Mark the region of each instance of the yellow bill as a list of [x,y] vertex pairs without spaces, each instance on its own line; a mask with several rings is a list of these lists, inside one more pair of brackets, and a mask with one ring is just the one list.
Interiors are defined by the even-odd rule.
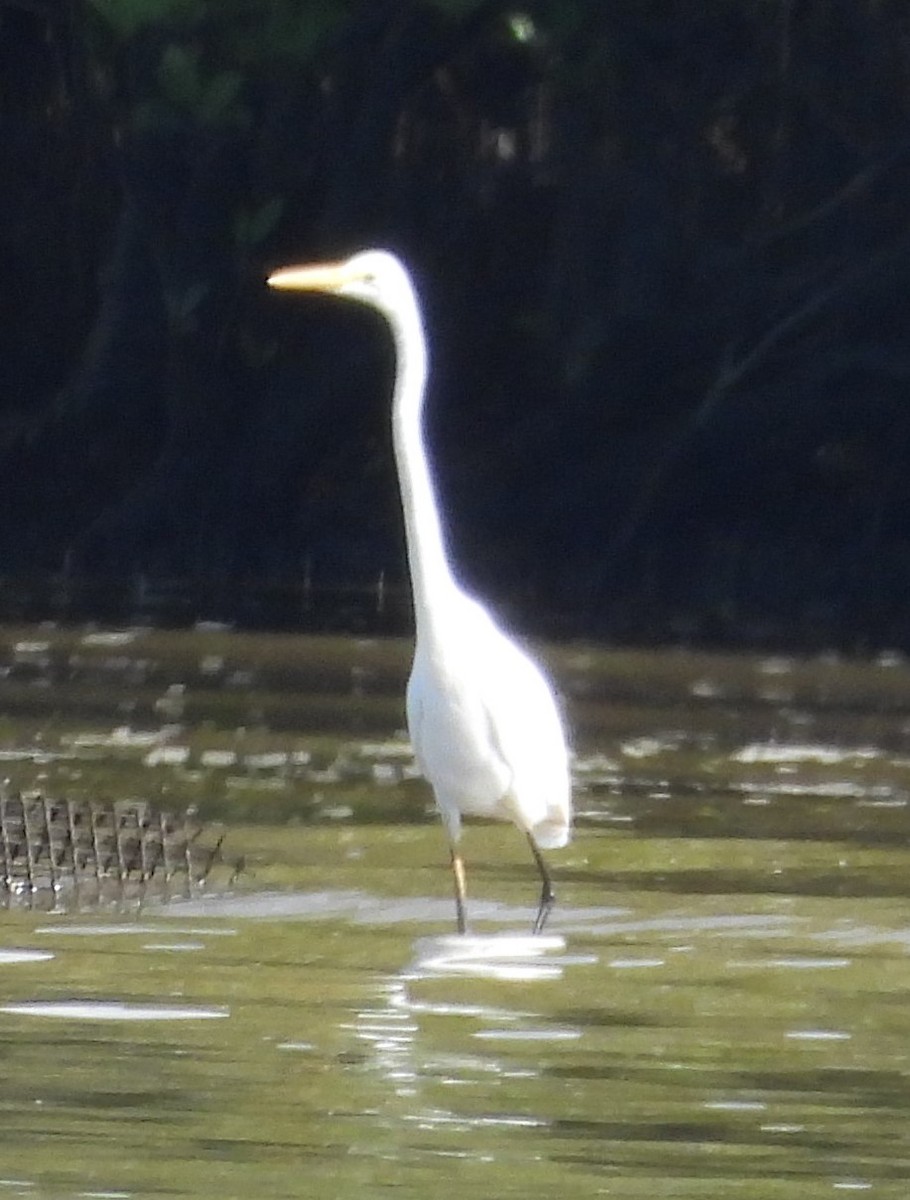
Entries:
[[287,267],[276,270],[267,279],[268,286],[278,289],[289,290],[302,290],[332,292],[339,290],[348,280],[347,264],[343,262],[325,264]]

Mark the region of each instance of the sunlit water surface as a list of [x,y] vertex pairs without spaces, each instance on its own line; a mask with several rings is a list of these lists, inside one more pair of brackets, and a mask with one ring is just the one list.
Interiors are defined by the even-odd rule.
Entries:
[[232,870],[188,898],[136,895],[106,907],[34,912],[20,896],[0,917],[0,1197],[617,1197],[803,1200],[857,1193],[905,1199],[910,1193],[910,949],[908,819],[910,672],[897,655],[866,663],[559,648],[548,655],[576,734],[577,835],[567,850],[551,854],[559,901],[545,935],[530,937],[537,887],[523,839],[505,825],[471,827],[466,836],[473,933],[456,938],[444,844],[400,731],[405,644],[242,637],[218,630],[176,634],[10,630],[0,641],[0,755],[12,785],[72,796],[143,795],[223,823]]

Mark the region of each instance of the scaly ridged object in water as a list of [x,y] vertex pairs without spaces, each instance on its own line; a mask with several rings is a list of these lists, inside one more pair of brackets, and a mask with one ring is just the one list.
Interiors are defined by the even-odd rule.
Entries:
[[213,844],[206,844],[205,828],[188,813],[181,817],[158,811],[144,800],[115,801],[53,800],[38,793],[0,793],[0,906],[43,909],[94,908],[127,902],[160,901],[196,895],[205,886],[216,863],[223,863],[221,834]]

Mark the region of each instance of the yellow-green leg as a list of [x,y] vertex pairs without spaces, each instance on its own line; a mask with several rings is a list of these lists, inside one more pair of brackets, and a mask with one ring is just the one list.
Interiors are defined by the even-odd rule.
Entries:
[[451,850],[451,860],[454,882],[456,912],[457,932],[463,935],[467,931],[466,908],[466,882],[464,862],[454,846]]

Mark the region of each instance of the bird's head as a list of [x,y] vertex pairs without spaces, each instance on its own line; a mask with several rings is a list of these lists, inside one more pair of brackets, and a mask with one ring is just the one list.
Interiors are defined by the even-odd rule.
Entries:
[[270,275],[267,281],[269,286],[277,289],[319,291],[353,299],[369,305],[390,316],[401,311],[402,306],[413,298],[413,290],[405,268],[393,254],[381,250],[370,250],[361,252],[342,262],[281,268]]

